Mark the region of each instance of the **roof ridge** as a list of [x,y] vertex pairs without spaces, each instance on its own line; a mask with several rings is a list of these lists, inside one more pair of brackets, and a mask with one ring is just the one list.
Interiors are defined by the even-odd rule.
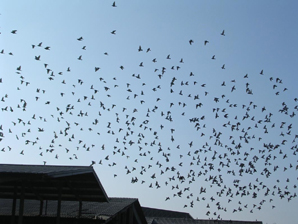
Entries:
[[122,197],[109,197],[109,199],[129,199],[138,200],[138,198]]
[[0,164],[0,166],[33,166],[48,167],[66,167],[70,168],[68,167],[79,168],[86,168],[90,169],[90,168],[94,169],[93,168],[92,166],[81,166],[65,165],[47,165],[31,164],[2,164],[4,163]]

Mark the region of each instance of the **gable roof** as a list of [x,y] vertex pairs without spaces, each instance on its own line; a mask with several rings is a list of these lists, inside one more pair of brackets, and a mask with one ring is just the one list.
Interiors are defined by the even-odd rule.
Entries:
[[60,190],[61,192],[61,200],[70,201],[91,201],[106,202],[108,201],[108,197],[92,166],[60,166],[26,165],[4,164],[0,164],[0,198],[14,198],[12,197],[20,198],[21,194],[21,190],[23,187],[25,194],[25,199],[52,200],[58,200]]

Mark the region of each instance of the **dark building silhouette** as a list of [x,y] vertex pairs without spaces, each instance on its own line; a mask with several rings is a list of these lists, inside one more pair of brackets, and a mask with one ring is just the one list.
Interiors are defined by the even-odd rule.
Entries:
[[0,164],[0,223],[23,224],[89,224],[108,223],[112,224],[116,223],[131,224],[169,224],[167,223],[182,224],[194,223],[201,224],[211,224],[215,223],[224,224],[261,224],[262,222],[229,221],[215,220],[198,220],[194,219],[187,213],[164,210],[151,208],[141,207],[137,199],[131,198],[118,198],[108,197],[95,172],[92,166],[62,166],[20,165]]

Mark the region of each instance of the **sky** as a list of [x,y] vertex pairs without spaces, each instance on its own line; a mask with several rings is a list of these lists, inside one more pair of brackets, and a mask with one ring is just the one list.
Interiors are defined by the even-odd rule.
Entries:
[[259,1],[181,1],[173,0],[155,1],[115,1],[96,1],[0,1],[0,8],[0,130],[0,163],[93,166],[109,197],[137,197],[142,206],[186,212],[199,219],[258,220],[264,223],[293,223],[297,220],[296,209],[298,205],[297,196],[297,125],[298,93],[296,87],[298,80],[296,73],[298,45],[296,1],[265,0]]

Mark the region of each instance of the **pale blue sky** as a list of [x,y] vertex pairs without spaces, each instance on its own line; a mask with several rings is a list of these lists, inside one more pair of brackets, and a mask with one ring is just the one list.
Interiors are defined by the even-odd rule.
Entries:
[[[73,165],[89,165],[95,160],[94,168],[109,196],[134,197],[139,198],[141,205],[146,206],[188,212],[194,217],[202,219],[215,218],[243,220],[260,220],[264,223],[296,223],[297,198],[287,199],[297,193],[297,156],[293,154],[296,149],[297,116],[289,116],[296,112],[294,97],[298,97],[296,86],[298,80],[296,72],[298,46],[297,5],[295,1],[116,1],[116,7],[112,7],[113,1],[4,1],[0,1],[0,52],[0,78],[1,116],[0,123],[4,137],[0,143],[0,163],[40,164]],[[255,165],[256,173],[239,175],[239,164],[244,163],[245,169],[249,169],[249,160]],[[222,178],[220,186],[207,180],[211,177]],[[214,169],[198,177],[199,172],[204,173],[210,163],[214,163]],[[291,192],[284,199],[280,199],[279,190]],[[182,183],[177,179],[177,172],[188,178]],[[249,191],[250,195],[241,196],[240,186]],[[264,145],[270,143],[278,147],[268,150]],[[219,131],[221,146],[214,144]],[[231,126],[240,122],[238,130],[231,131]],[[285,105],[289,108],[287,114],[279,112]],[[267,179],[264,174],[265,167],[272,173]],[[197,123],[191,123],[189,118],[199,118]],[[258,187],[254,190],[249,190],[249,183]],[[166,167],[175,167],[176,171],[166,171]],[[220,165],[221,161],[226,164],[229,158],[229,167]],[[259,193],[256,199],[252,198],[253,192]],[[234,180],[240,180],[239,186],[234,185]],[[206,193],[200,193],[201,187],[206,188]],[[20,99],[26,100],[26,111],[22,110],[25,102]],[[174,197],[181,189],[183,195]],[[168,110],[172,120],[166,119]],[[138,182],[130,184],[137,176]],[[247,94],[246,87],[254,94]],[[174,76],[177,80],[170,86]],[[219,103],[214,102],[214,98],[219,98]],[[96,73],[94,67],[101,67]],[[265,118],[271,114],[270,121]],[[40,61],[34,58],[40,55]],[[162,67],[166,70],[162,76]],[[242,148],[236,148],[240,142]],[[193,172],[195,181],[191,181]],[[223,195],[217,194],[223,189]],[[221,205],[218,211],[217,201]],[[18,30],[12,35],[11,30]],[[195,41],[190,46],[189,40]],[[139,52],[139,45],[144,50]],[[168,180],[175,175],[175,180]],[[231,194],[226,194],[231,187]],[[16,70],[21,65],[21,71]]]

